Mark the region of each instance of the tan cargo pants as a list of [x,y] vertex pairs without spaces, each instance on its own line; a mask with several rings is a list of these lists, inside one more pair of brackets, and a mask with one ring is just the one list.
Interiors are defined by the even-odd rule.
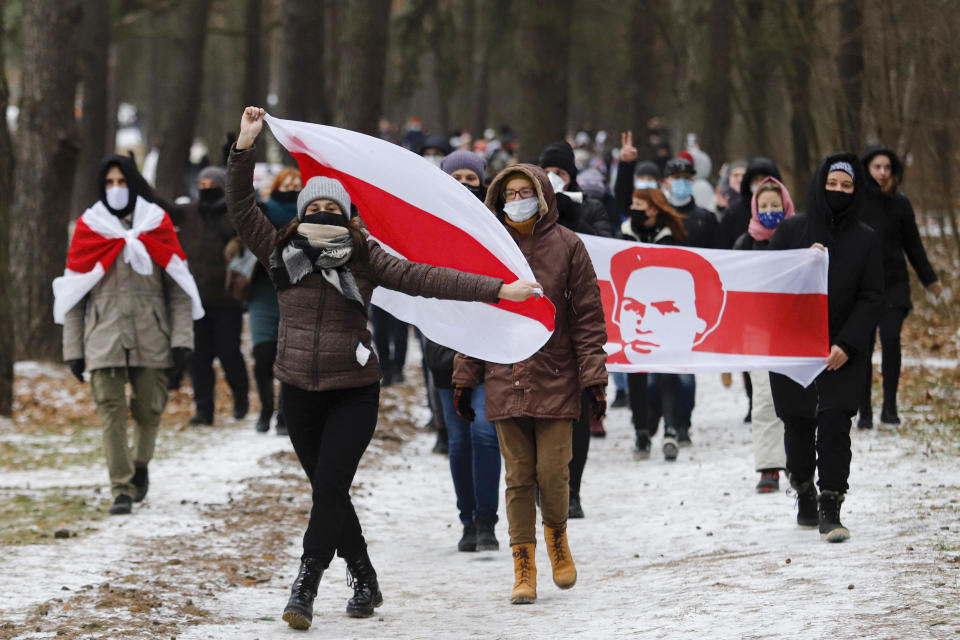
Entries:
[[[136,466],[146,465],[153,455],[161,417],[168,398],[166,370],[161,369],[130,367],[96,369],[90,373],[91,388],[102,426],[103,447],[111,483],[111,491],[114,497],[121,494],[133,497],[136,490],[131,482]],[[127,411],[126,384],[128,380],[131,385],[129,408],[134,420],[133,447],[129,446],[127,434]]]
[[567,523],[569,504],[569,463],[572,457],[572,421],[523,417],[495,422],[505,469],[505,499],[511,545],[536,542],[536,509],[534,490],[539,485],[541,515],[545,525],[560,528]]

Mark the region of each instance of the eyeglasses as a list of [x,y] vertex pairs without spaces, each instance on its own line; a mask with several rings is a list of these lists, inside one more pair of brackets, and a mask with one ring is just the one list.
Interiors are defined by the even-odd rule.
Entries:
[[516,199],[518,196],[524,199],[534,197],[536,193],[535,189],[528,187],[518,190],[508,189],[503,192],[504,198],[507,202]]

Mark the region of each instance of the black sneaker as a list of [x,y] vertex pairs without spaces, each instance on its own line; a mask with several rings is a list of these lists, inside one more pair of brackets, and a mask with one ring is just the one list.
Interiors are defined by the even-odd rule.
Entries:
[[458,551],[463,552],[473,552],[477,550],[477,528],[474,522],[466,525],[464,524],[462,536],[458,543]]
[[884,424],[890,424],[895,425],[900,424],[901,421],[896,411],[897,410],[890,410],[884,409],[881,413],[880,421]]
[[791,484],[796,494],[797,520],[798,526],[804,528],[812,528],[816,527],[820,524],[818,509],[818,498],[816,488],[814,487],[812,477],[806,481],[801,483],[794,483],[791,478]]
[[282,413],[278,413],[275,428],[276,435],[281,436],[288,436],[288,429],[286,424],[285,419]]
[[871,416],[862,415],[862,413],[858,420],[857,427],[859,429],[864,430],[873,429],[873,424]]
[[109,510],[110,515],[126,515],[132,513],[132,497],[122,494],[117,496]]
[[197,412],[189,421],[189,426],[212,426],[214,423],[212,416],[204,413]]
[[646,459],[650,457],[651,451],[651,442],[649,432],[640,430],[642,431],[636,431],[634,450],[634,459]]
[[611,408],[620,408],[628,406],[628,400],[626,391],[622,389],[617,389],[614,400],[611,404]]
[[135,488],[135,494],[133,498],[133,502],[141,502],[147,494],[149,486],[149,480],[148,469],[146,465],[141,466],[136,466],[134,475],[131,481]]
[[249,404],[244,398],[234,403],[233,415],[234,419],[239,420],[243,419],[247,414],[249,410]]
[[575,519],[581,519],[585,517],[580,500],[579,496],[571,492],[569,501],[568,518]]
[[256,432],[261,433],[265,433],[269,431],[270,425],[271,416],[269,414],[265,415],[261,413],[255,425]]
[[844,494],[828,490],[821,491],[819,503],[819,528],[821,539],[830,542],[842,542],[851,538],[849,530],[840,523],[840,508],[844,498]]
[[688,447],[692,446],[692,441],[689,434],[689,427],[678,427],[676,430],[676,439],[679,447]]

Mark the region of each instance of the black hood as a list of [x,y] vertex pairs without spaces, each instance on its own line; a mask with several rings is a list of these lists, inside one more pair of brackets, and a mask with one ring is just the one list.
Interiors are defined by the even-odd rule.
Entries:
[[752,199],[752,194],[750,190],[750,184],[754,177],[758,175],[771,176],[782,182],[781,174],[773,160],[765,157],[755,157],[749,161],[740,185],[740,194],[748,204]]
[[[137,168],[135,162],[129,156],[111,155],[102,160],[98,176],[100,199],[110,212],[118,217],[123,218],[132,212],[135,207],[137,197],[142,197],[149,202],[155,202],[152,190]],[[115,210],[107,203],[105,190],[105,179],[109,169],[114,166],[118,167],[125,177],[129,191],[129,199],[126,207],[122,210]]]
[[892,172],[896,180],[893,189],[894,194],[903,180],[904,167],[897,154],[891,149],[883,145],[870,145],[865,149],[861,155],[861,162],[867,173],[866,175],[868,188],[880,190],[879,184],[870,176],[867,168],[874,157],[878,155],[886,155],[890,160]]
[[[819,166],[811,183],[807,199],[810,237],[811,242],[827,243],[834,237],[835,233],[858,221],[866,193],[866,173],[860,160],[855,154],[846,152],[830,154]],[[827,203],[825,185],[830,166],[836,162],[848,162],[854,169],[854,197],[847,209],[834,213]]]

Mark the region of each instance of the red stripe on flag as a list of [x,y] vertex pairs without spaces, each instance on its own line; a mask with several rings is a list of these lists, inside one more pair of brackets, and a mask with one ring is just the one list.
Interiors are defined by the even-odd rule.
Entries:
[[[364,221],[372,234],[410,260],[499,278],[508,283],[515,281],[517,276],[477,240],[454,225],[427,212],[379,188],[351,175],[321,164],[305,153],[293,152],[305,182],[311,177],[318,175],[337,179],[342,183],[361,212]],[[546,297],[537,297],[519,303],[502,300],[494,306],[538,321],[550,331],[554,330],[556,309]],[[387,222],[389,217],[393,224]]]
[[76,273],[89,273],[99,261],[106,271],[123,248],[124,242],[123,238],[107,239],[92,231],[81,217],[76,223],[67,258],[67,268]]
[[166,268],[173,255],[178,255],[181,259],[186,260],[186,256],[182,248],[174,226],[168,214],[164,213],[163,221],[155,228],[148,232],[139,234],[139,238],[154,261]]
[[[728,291],[726,304],[718,326],[692,351],[702,352],[785,357],[826,357],[829,353],[829,337],[827,321],[827,296],[823,294],[798,294]],[[612,321],[614,294],[610,281],[600,281],[600,286],[609,341],[615,343],[622,342],[618,326]]]

